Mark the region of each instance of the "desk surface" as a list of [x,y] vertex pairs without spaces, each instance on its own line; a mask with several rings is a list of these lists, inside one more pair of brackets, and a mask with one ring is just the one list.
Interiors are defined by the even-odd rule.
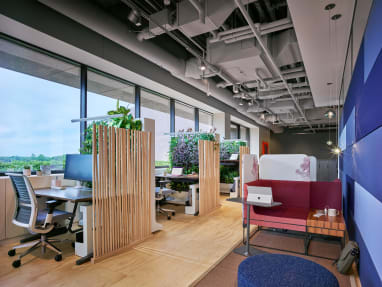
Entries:
[[49,189],[36,189],[34,193],[38,196],[53,198],[53,199],[60,200],[76,202],[87,202],[92,200],[92,190],[90,189],[78,189],[71,187],[66,187],[66,188],[62,190],[53,189],[47,188]]
[[238,197],[236,198],[228,198],[227,201],[235,202],[238,203],[247,204],[252,206],[265,207],[273,207],[280,206],[283,204],[280,202],[274,202],[271,204],[267,204],[255,202],[247,201],[242,198]]

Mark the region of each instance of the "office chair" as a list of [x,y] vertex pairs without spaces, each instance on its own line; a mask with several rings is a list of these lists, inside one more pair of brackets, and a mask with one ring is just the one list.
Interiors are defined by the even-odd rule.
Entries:
[[61,241],[59,240],[47,239],[47,234],[54,229],[56,222],[69,218],[71,214],[67,212],[54,209],[63,202],[59,201],[53,200],[46,201],[47,209],[39,210],[35,192],[27,177],[21,174],[6,174],[10,177],[15,195],[15,210],[12,222],[16,225],[28,229],[29,232],[33,233],[42,234],[39,240],[16,246],[7,252],[9,256],[16,256],[16,249],[28,247],[31,247],[19,255],[18,260],[16,260],[11,264],[16,268],[21,265],[21,258],[25,256],[41,246],[43,254],[47,247],[57,253],[55,257],[55,261],[61,261],[62,257],[62,253],[61,250],[54,246],[52,243]]
[[166,188],[166,184],[172,182],[168,180],[161,180],[160,182],[159,180],[160,187],[156,187],[156,197],[155,197],[157,205],[157,212],[158,212],[167,216],[168,221],[169,220],[171,219],[171,215],[175,217],[176,211],[172,209],[165,209],[160,206],[160,202],[163,200],[166,200],[166,197],[174,192],[173,190]]

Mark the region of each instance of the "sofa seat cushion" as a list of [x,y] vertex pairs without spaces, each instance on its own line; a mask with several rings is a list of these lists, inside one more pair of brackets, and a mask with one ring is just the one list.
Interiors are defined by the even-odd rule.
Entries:
[[250,219],[262,220],[263,221],[283,223],[287,224],[302,225],[306,225],[309,212],[309,208],[301,208],[291,207],[277,206],[279,207],[268,208],[258,207],[254,207],[255,215]]

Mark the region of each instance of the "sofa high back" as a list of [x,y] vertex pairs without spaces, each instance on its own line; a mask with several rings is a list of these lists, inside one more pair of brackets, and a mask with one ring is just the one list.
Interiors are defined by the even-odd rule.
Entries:
[[[310,182],[298,181],[293,181],[271,180],[259,180],[252,182],[246,184],[249,186],[253,185],[267,187],[271,187],[274,201],[282,202],[283,206],[287,207],[300,208],[309,208],[310,204]],[[247,191],[244,193],[247,194]]]
[[338,210],[342,210],[342,192],[341,181],[336,180],[331,182],[310,182],[310,208],[323,209],[327,206],[330,208],[334,208]]

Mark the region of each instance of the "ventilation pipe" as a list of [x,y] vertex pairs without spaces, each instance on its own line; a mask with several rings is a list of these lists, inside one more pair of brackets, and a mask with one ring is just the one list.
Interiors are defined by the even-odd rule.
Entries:
[[280,78],[284,84],[290,96],[295,104],[297,109],[307,124],[311,129],[314,134],[316,132],[315,131],[309,122],[304,113],[304,112],[299,105],[297,100],[294,96],[285,79],[277,64],[275,62],[273,58],[271,53],[264,42],[263,41],[260,34],[256,28],[255,25],[252,20],[241,1],[242,0],[234,0],[237,6],[246,20],[257,40],[262,49],[269,60],[269,61],[275,70],[279,75]]
[[205,13],[204,0],[198,1],[200,0],[189,0],[189,1],[194,7],[198,12],[200,22],[203,24],[205,24]]
[[[125,25],[88,1],[77,1],[79,2],[55,0],[38,0],[39,2],[85,26],[101,35],[109,39],[159,66],[168,71],[174,76],[202,91],[206,92],[207,88],[206,84],[199,80],[190,79],[185,77],[185,61],[176,57],[159,47],[149,42],[141,42],[137,40],[135,33],[129,31]],[[228,90],[216,88],[214,81],[207,79],[210,90],[210,93],[219,100],[237,109],[237,103]],[[276,127],[265,123],[258,117],[250,113],[242,113],[247,117],[252,119],[261,125],[269,128],[276,132],[282,132],[282,127]]]

